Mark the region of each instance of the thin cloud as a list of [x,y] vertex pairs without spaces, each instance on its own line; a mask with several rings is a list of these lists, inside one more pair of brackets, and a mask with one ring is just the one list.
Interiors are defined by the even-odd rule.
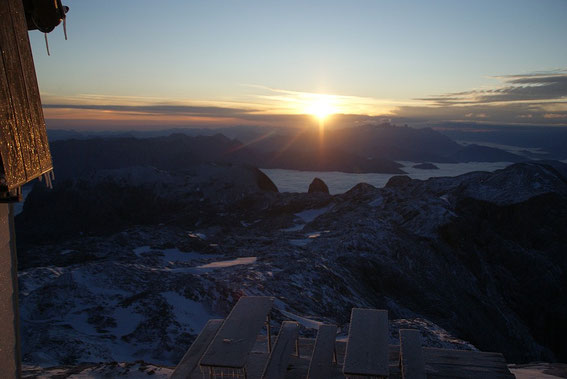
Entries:
[[268,125],[275,126],[312,127],[316,124],[314,117],[309,114],[309,106],[318,101],[329,103],[334,113],[326,122],[327,126],[348,126],[390,118],[395,122],[440,122],[453,121],[544,124],[551,125],[567,125],[567,70],[553,71],[494,77],[501,83],[494,88],[463,91],[404,101],[338,94],[295,91],[258,85],[242,85],[252,90],[237,99],[221,101],[155,98],[130,96],[112,96],[92,94],[83,94],[71,97],[56,97],[49,94],[42,94],[47,119],[56,120],[100,120],[125,122],[175,123],[181,125]]
[[477,89],[451,93],[417,99],[423,102],[421,106],[403,106],[396,109],[393,113],[394,117],[408,119],[427,120],[432,122],[455,121],[467,121],[509,123],[522,123],[556,125],[567,125],[567,70],[554,70],[552,71],[500,76],[494,78],[500,81],[500,85],[489,89]]
[[237,101],[216,102],[212,101],[169,101],[165,99],[130,96],[112,96],[89,94],[84,94],[73,97],[61,98],[46,96],[44,103],[47,118],[58,119],[81,119],[93,117],[103,119],[139,119],[150,118],[157,120],[161,117],[166,120],[198,124],[200,119],[221,124],[247,123],[289,126],[303,126],[312,124],[314,118],[309,110],[318,102],[323,101],[331,106],[334,115],[328,120],[328,124],[343,122],[358,122],[369,117],[386,116],[397,106],[410,103],[396,102],[364,97],[304,92],[250,85],[255,91]]
[[418,99],[419,100],[432,102],[438,106],[465,105],[510,102],[541,102],[563,100],[567,100],[567,72],[563,70],[550,72],[503,76],[497,78],[502,81],[502,86],[493,89],[481,90],[475,90],[445,94],[444,95],[427,97]]
[[244,109],[207,106],[175,105],[167,104],[145,105],[105,105],[83,104],[45,104],[43,107],[47,109],[73,109],[94,110],[116,112],[123,112],[133,114],[166,115],[188,116],[197,117],[205,117],[230,118],[246,116],[257,111],[256,109]]

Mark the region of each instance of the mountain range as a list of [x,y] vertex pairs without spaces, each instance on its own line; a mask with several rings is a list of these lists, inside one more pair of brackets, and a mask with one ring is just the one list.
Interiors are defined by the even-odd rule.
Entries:
[[403,174],[399,161],[459,163],[464,162],[518,162],[530,159],[500,149],[472,144],[464,146],[429,128],[419,129],[381,124],[325,131],[323,137],[315,130],[304,130],[293,133],[279,133],[272,130],[256,137],[249,130],[245,136],[252,139],[245,142],[219,134],[204,136],[191,136],[181,133],[143,138],[120,136],[56,140],[50,144],[58,177],[69,178],[99,169],[109,169],[141,165],[151,165],[157,168],[169,170],[183,169],[203,162],[219,162],[251,165],[262,168],[276,168],[309,171],[336,171],[356,173],[382,173]]

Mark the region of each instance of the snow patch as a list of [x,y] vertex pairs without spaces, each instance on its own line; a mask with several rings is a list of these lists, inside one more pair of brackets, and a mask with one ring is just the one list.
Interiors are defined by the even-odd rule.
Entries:
[[310,242],[313,240],[308,238],[306,239],[290,239],[289,242],[292,245],[301,247],[305,246]]
[[78,313],[69,314],[66,319],[60,323],[64,324],[68,323],[75,330],[83,334],[92,335],[98,335],[98,333],[94,326],[88,322],[88,316],[86,312],[82,312]]
[[333,206],[332,204],[325,207],[316,209],[310,209],[294,214],[294,216],[299,217],[304,223],[308,223],[311,222],[321,215],[327,212],[332,209],[334,205]]
[[204,240],[208,238],[207,237],[205,234],[201,233],[192,233],[192,232],[188,234],[190,236],[188,237],[202,239]]
[[190,325],[189,327],[192,334],[198,334],[204,327],[208,320],[216,318],[219,318],[209,312],[202,304],[187,298],[172,291],[160,293],[173,308],[173,313],[178,322]]
[[142,253],[143,254],[149,252],[152,250],[150,246],[142,246],[134,249],[133,251],[136,255],[140,257]]
[[164,255],[163,260],[167,262],[184,262],[199,259],[215,257],[217,256],[209,254],[204,254],[193,252],[184,252],[174,248],[170,249],[160,250]]
[[297,224],[289,228],[283,229],[281,230],[284,232],[291,232],[300,231],[304,228],[305,224],[303,223],[299,224]]
[[203,254],[195,252],[185,252],[180,250],[176,248],[166,249],[153,249],[149,246],[143,246],[134,249],[133,251],[137,256],[141,257],[149,252],[154,251],[163,255],[162,259],[164,263],[182,262],[186,262],[198,259],[202,259],[214,257],[218,257],[215,255],[207,254]]
[[380,196],[370,202],[369,205],[372,207],[378,207],[382,205],[383,203],[383,198],[384,197]]
[[143,320],[143,316],[137,313],[130,307],[125,308],[121,307],[116,307],[113,314],[115,320],[117,325],[116,327],[110,329],[114,335],[121,337],[132,333]]
[[213,262],[203,265],[197,266],[196,268],[201,269],[205,269],[212,268],[210,269],[219,268],[224,268],[233,266],[238,265],[252,264],[256,262],[257,257],[241,257],[243,258],[238,258],[231,260]]
[[303,326],[310,329],[317,329],[318,331],[319,326],[323,325],[324,323],[300,316],[284,310],[280,309],[279,310],[282,314],[288,318],[295,320]]
[[51,378],[55,377],[83,379],[104,378],[120,377],[126,379],[138,379],[150,377],[156,379],[166,379],[170,377],[174,368],[153,365],[139,361],[135,363],[128,363],[124,362],[120,363],[115,362],[109,363],[86,363],[69,366],[49,367],[49,368],[37,366],[26,365],[22,365],[23,371],[23,377],[30,378]]

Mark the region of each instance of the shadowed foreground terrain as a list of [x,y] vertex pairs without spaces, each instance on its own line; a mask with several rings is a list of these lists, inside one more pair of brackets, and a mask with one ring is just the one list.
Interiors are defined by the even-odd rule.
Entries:
[[[51,377],[58,375],[62,377],[67,377],[71,375],[80,375],[93,378],[119,376],[122,378],[138,378],[149,377],[163,379],[169,378],[174,369],[170,367],[148,364],[141,361],[134,363],[111,363],[85,364],[77,366],[60,366],[44,369],[34,366],[24,366],[23,378],[35,378],[40,375]],[[567,368],[565,364],[557,363],[553,364],[545,363],[534,363],[536,364],[516,365],[510,365],[510,369],[517,379],[546,378],[563,378],[567,376]]]
[[99,171],[96,175],[59,182],[51,192],[38,187],[29,195],[22,214],[17,217],[20,276],[20,296],[24,362],[43,366],[84,362],[142,360],[158,364],[175,365],[208,318],[225,317],[240,295],[275,295],[274,323],[291,318],[301,322],[303,336],[312,337],[318,322],[337,323],[345,335],[351,307],[388,308],[391,322],[391,341],[396,341],[395,331],[403,326],[421,329],[427,345],[502,352],[510,362],[567,360],[565,347],[567,310],[567,268],[567,164],[551,162],[519,163],[493,173],[476,172],[451,178],[433,178],[422,182],[403,176],[393,177],[384,189],[360,183],[346,193],[332,196],[324,193],[278,193],[267,177],[250,167],[227,165],[204,166],[173,172],[144,167]]

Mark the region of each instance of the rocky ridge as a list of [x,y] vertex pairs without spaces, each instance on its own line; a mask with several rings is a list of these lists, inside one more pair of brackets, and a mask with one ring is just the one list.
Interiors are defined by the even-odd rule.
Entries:
[[[392,178],[384,189],[361,183],[342,195],[281,193],[261,189],[253,175],[243,180],[242,187],[199,180],[199,187],[176,180],[168,189],[169,174],[161,173],[145,184],[134,180],[136,169],[113,174],[113,193],[128,193],[137,187],[142,199],[154,199],[155,207],[148,206],[149,217],[146,223],[124,222],[102,230],[71,230],[55,242],[35,240],[32,233],[41,233],[44,217],[62,204],[62,200],[83,194],[107,193],[108,175],[32,195],[17,223],[18,230],[23,351],[24,361],[41,365],[105,361],[144,361],[175,365],[208,318],[225,316],[240,295],[268,295],[277,297],[274,323],[291,318],[302,322],[304,335],[313,337],[318,322],[336,322],[345,334],[351,307],[386,308],[390,312],[392,342],[400,326],[420,328],[431,346],[470,348],[502,352],[512,362],[565,359],[567,352],[561,343],[566,336],[567,305],[557,299],[566,298],[567,242],[567,165],[555,161],[513,165],[496,173],[476,172],[453,178],[437,178],[421,181],[402,176]],[[118,198],[100,196],[95,201],[81,200],[106,215],[115,205],[107,205]],[[81,218],[67,212],[53,231]]]

